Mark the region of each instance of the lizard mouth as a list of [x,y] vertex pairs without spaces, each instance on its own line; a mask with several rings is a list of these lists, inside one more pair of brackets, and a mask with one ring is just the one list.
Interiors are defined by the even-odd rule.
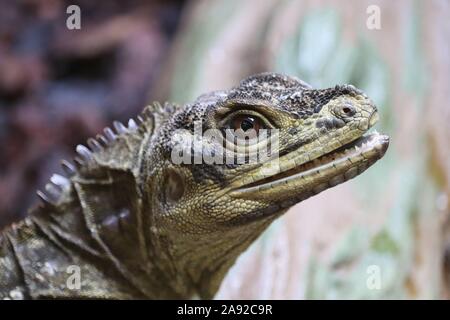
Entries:
[[289,190],[307,191],[308,197],[357,176],[383,156],[389,144],[389,137],[375,131],[366,134],[355,140],[336,149],[297,166],[288,167],[284,170],[279,171],[273,175],[267,176],[245,185],[234,191],[240,196],[251,195],[256,192],[264,197],[264,191],[271,191],[274,195],[278,189],[285,193],[289,194]]

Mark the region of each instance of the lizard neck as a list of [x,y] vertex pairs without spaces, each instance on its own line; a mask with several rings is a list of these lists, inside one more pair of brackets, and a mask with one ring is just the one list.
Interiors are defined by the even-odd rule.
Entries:
[[[0,268],[1,297],[6,297],[12,289],[17,289],[23,297],[40,298],[97,298],[101,297],[117,299],[138,298],[188,298],[193,294],[183,286],[181,277],[170,272],[171,263],[168,257],[166,245],[149,237],[152,213],[151,203],[143,205],[143,198],[137,185],[136,173],[133,173],[133,159],[140,145],[118,137],[109,149],[110,153],[93,153],[94,161],[89,162],[77,170],[73,176],[66,178],[59,194],[32,210],[29,217],[17,224],[5,229],[2,236],[3,240]],[[114,148],[120,143],[126,144],[130,152],[126,153],[126,159],[114,162]],[[2,273],[4,269],[11,270],[11,273]]]
[[180,233],[177,230],[169,231],[163,238],[171,239],[165,242],[169,249],[171,262],[174,266],[179,279],[179,287],[183,287],[194,288],[194,291],[184,291],[189,295],[196,294],[203,299],[212,299],[220,287],[223,279],[240,254],[246,250],[254,241],[270,224],[272,220],[263,220],[240,226],[236,226],[226,231],[220,230],[206,234],[198,234],[188,235]]

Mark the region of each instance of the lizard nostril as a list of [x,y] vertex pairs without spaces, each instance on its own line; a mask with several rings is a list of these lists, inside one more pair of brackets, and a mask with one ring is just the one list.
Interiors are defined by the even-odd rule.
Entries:
[[345,107],[341,110],[346,114],[350,114],[351,113],[351,109],[349,107]]
[[355,107],[348,103],[346,103],[344,104],[338,105],[334,107],[333,111],[334,115],[338,117],[339,118],[348,118],[353,116],[356,112],[356,111]]
[[354,115],[356,111],[354,107],[353,106],[349,104],[344,104],[346,105],[341,106],[339,112],[342,115],[346,117],[350,117]]
[[339,117],[344,117],[344,118],[353,116],[356,112],[356,111],[355,107],[351,105],[346,103],[346,104],[338,106],[336,109],[336,115]]

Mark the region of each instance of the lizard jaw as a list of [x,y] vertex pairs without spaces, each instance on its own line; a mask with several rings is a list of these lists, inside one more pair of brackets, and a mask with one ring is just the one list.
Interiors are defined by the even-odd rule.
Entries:
[[[364,171],[383,156],[387,149],[389,144],[389,137],[374,131],[363,136],[343,146],[315,159],[302,164],[293,168],[289,168],[260,180],[245,185],[231,192],[231,196],[250,198],[260,198],[281,199],[288,197],[298,202],[329,188],[346,181],[358,175]],[[296,195],[300,196],[297,200]]]

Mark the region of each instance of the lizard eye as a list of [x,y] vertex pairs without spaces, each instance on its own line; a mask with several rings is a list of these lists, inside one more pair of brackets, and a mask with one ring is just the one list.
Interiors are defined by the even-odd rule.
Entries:
[[272,129],[273,127],[269,120],[263,115],[253,110],[248,110],[242,109],[234,112],[225,117],[221,122],[225,137],[229,142],[234,143],[239,142],[251,144],[256,144],[261,133],[265,129]]
[[238,115],[232,120],[232,124],[231,128],[235,130],[241,130],[244,132],[246,132],[253,129],[254,130],[258,133],[259,129],[263,127],[263,125],[260,119],[254,116],[250,115]]

